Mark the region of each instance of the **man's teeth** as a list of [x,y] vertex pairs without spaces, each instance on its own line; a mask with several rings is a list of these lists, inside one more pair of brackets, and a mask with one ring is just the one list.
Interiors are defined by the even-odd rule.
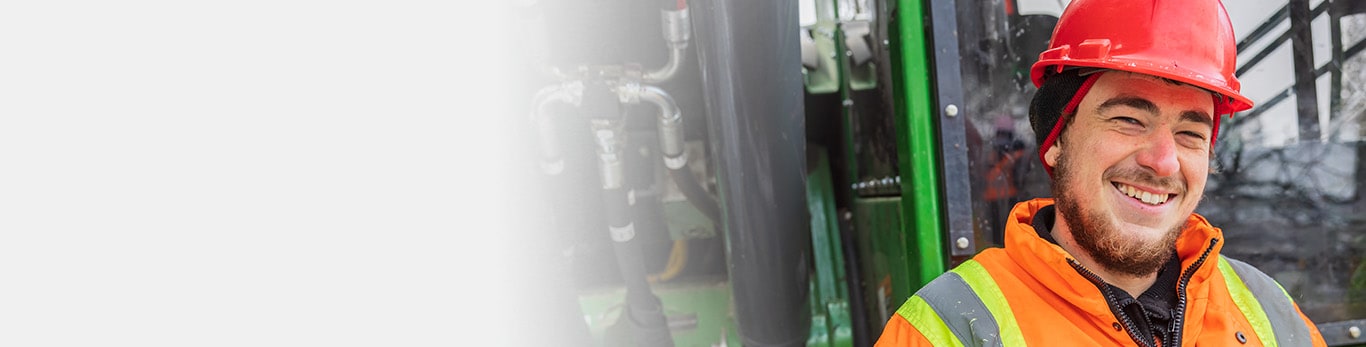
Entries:
[[1122,192],[1131,197],[1139,200],[1147,204],[1154,205],[1159,205],[1165,203],[1169,197],[1167,194],[1155,194],[1135,188],[1135,187],[1120,183],[1116,183],[1117,188]]

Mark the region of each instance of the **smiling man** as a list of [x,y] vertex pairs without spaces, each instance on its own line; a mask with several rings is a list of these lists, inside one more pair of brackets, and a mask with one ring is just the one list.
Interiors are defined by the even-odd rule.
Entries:
[[1039,157],[1053,178],[1053,199],[1038,199],[1018,204],[1007,219],[1005,248],[986,250],[930,283],[909,299],[888,322],[877,345],[994,346],[1171,346],[1194,345],[1231,346],[1324,346],[1324,340],[1277,282],[1253,267],[1220,255],[1224,234],[1194,212],[1205,188],[1220,117],[1252,108],[1235,77],[1236,44],[1228,17],[1218,0],[1073,0],[1060,18],[1048,48],[1030,73],[1038,90],[1030,105],[1030,120],[1039,142]]

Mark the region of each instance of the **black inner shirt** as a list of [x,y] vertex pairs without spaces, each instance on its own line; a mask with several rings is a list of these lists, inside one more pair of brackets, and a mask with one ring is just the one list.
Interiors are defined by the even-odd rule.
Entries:
[[[1106,298],[1113,311],[1128,317],[1133,324],[1133,333],[1156,346],[1165,341],[1170,341],[1172,330],[1171,322],[1173,317],[1183,313],[1175,311],[1177,296],[1176,289],[1180,271],[1180,261],[1174,253],[1158,272],[1156,282],[1135,299],[1126,291],[1107,283],[1103,284],[1111,295]],[[1050,205],[1039,209],[1031,223],[1040,237],[1054,244],[1058,244],[1050,233],[1055,221],[1054,206]]]

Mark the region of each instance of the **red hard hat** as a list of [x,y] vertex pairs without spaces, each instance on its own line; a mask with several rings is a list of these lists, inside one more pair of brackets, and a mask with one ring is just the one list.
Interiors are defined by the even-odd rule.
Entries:
[[1240,84],[1235,76],[1237,49],[1231,23],[1222,3],[1217,0],[1073,0],[1060,17],[1052,36],[1049,49],[1040,54],[1040,58],[1031,68],[1031,78],[1036,87],[1041,86],[1047,70],[1060,72],[1066,67],[1087,67],[1127,71],[1161,77],[1201,87],[1223,97],[1215,97],[1215,116],[1251,109],[1253,103],[1240,93]]

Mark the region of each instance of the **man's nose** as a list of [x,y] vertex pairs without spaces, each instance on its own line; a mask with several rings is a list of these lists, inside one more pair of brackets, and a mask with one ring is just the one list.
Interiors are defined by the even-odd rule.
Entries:
[[1153,171],[1156,176],[1161,177],[1170,177],[1179,173],[1180,165],[1177,155],[1176,146],[1174,135],[1169,132],[1161,131],[1156,131],[1139,151],[1136,158],[1138,164]]

